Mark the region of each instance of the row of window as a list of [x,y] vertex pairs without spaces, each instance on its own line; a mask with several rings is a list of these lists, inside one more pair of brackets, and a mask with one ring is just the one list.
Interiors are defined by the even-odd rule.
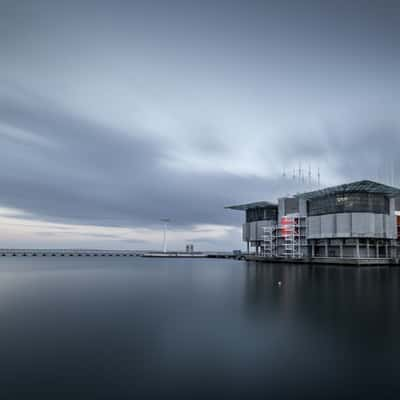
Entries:
[[352,212],[365,212],[389,214],[389,199],[382,194],[368,193],[343,193],[341,194],[335,194],[311,200],[308,203],[308,215],[312,216],[335,213]]
[[258,208],[254,208],[246,210],[246,222],[260,221],[265,220],[272,220],[277,221],[278,215],[278,208],[276,207],[264,207],[266,208],[256,207]]
[[[308,216],[314,216],[328,214],[351,212],[365,212],[385,214],[389,214],[389,199],[385,196],[381,194],[371,193],[340,193],[314,199],[308,201]],[[278,217],[278,207],[258,207],[246,210],[246,222],[260,221],[265,220],[272,220],[277,221]]]

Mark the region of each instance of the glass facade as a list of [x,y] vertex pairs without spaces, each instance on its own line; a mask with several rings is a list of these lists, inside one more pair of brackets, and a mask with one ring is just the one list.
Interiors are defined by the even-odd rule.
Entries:
[[250,222],[266,220],[272,220],[277,221],[278,213],[278,208],[276,207],[258,207],[256,208],[247,209],[246,212],[246,222]]
[[374,213],[389,214],[389,200],[385,195],[373,193],[358,192],[356,193],[338,193],[318,198],[312,199],[308,201],[308,215],[313,216],[327,214],[353,212],[367,212]]

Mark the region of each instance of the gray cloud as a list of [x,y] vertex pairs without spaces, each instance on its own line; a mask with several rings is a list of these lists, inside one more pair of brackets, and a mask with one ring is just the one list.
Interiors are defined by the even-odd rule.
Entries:
[[[210,173],[176,170],[165,165],[170,143],[155,142],[150,136],[146,138],[141,131],[140,138],[134,136],[135,132],[123,132],[83,119],[71,114],[49,101],[32,97],[21,99],[4,96],[0,100],[0,120],[3,125],[12,128],[10,132],[0,130],[0,200],[2,205],[21,209],[41,218],[56,221],[80,222],[116,226],[145,226],[159,223],[159,218],[167,215],[171,217],[176,225],[190,225],[198,223],[231,223],[239,220],[223,209],[224,205],[241,200],[256,199],[279,191],[282,184],[278,181],[219,172]],[[12,131],[22,131],[41,142],[51,143],[51,147],[32,143],[31,139],[24,141],[20,137],[16,141],[12,136]]]
[[[31,94],[22,98],[6,96],[0,97],[0,201],[3,206],[15,207],[32,214],[31,218],[40,218],[52,221],[138,227],[157,225],[161,217],[168,216],[173,219],[176,226],[189,226],[202,223],[237,224],[242,216],[222,210],[225,205],[262,199],[271,199],[297,190],[290,181],[252,176],[241,176],[223,172],[203,172],[175,169],[167,165],[169,150],[174,144],[167,141],[156,140],[138,127],[138,132],[123,132],[74,115],[49,101]],[[389,154],[394,157],[400,142],[399,128],[394,124],[381,124],[374,126],[361,127],[356,130],[327,128],[323,135],[326,141],[319,144],[308,142],[294,141],[286,155],[282,150],[282,157],[293,158],[292,150],[297,149],[302,156],[317,160],[329,157],[333,160],[332,167],[338,175],[349,178],[374,177],[380,172],[386,174],[391,166],[381,162],[381,153]],[[26,137],[15,135],[15,132],[25,132]]]

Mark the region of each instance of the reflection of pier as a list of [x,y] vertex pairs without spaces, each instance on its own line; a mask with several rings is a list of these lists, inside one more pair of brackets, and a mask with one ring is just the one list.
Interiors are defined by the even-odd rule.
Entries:
[[356,258],[318,257],[301,257],[297,258],[275,257],[269,257],[253,255],[246,255],[242,257],[248,261],[261,261],[259,262],[278,264],[278,263],[291,264],[328,264],[332,265],[365,266],[387,266],[392,264],[397,266],[400,262],[400,259],[388,258]]

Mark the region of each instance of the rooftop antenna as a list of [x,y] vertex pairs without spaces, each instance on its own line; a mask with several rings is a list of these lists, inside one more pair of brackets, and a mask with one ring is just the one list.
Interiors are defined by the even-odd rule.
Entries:
[[163,253],[166,253],[167,251],[167,230],[168,224],[170,221],[170,219],[168,218],[161,218],[160,221],[163,222]]
[[391,185],[394,186],[395,182],[395,164],[394,160],[392,160],[392,164],[391,177]]
[[300,184],[301,182],[301,162],[299,162],[298,173],[298,180]]

